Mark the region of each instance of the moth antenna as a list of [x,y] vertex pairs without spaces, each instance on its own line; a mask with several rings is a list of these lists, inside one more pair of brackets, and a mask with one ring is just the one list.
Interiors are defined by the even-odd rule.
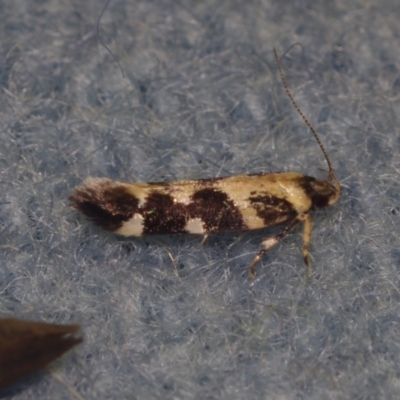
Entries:
[[279,58],[277,52],[275,48],[273,48],[274,54],[278,68],[281,79],[285,90],[292,104],[298,113],[310,130],[314,136],[316,140],[326,159],[328,165],[329,171],[328,176],[329,174],[329,180],[335,182],[335,187],[338,187],[339,183],[336,177],[335,177],[333,168],[327,152],[324,147],[318,135],[315,130],[294,99],[288,87]]
[[100,43],[110,54],[114,59],[118,65],[120,69],[123,78],[125,78],[125,77],[124,71],[120,63],[117,58],[101,38],[100,33],[100,29],[99,28],[101,19],[103,15],[111,0],[107,0],[107,1],[102,10],[97,21],[96,28],[96,30],[97,38]]

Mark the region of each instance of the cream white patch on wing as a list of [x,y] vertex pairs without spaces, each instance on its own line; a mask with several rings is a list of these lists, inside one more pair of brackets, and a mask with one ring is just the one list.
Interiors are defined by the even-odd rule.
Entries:
[[187,206],[187,205],[191,203],[192,199],[192,195],[195,193],[196,189],[195,185],[190,181],[184,181],[185,184],[172,183],[168,189],[168,194],[169,194],[173,197],[174,201],[174,203],[179,203]]
[[188,220],[184,229],[189,233],[194,234],[202,234],[206,233],[202,220],[199,218],[194,218],[189,220]]
[[249,230],[257,229],[265,227],[265,223],[263,219],[257,216],[257,211],[253,208],[248,206],[239,209],[245,225]]
[[213,185],[217,187],[231,198],[240,209],[245,208],[249,206],[248,202],[249,194],[253,196],[266,194],[288,201],[297,212],[306,212],[312,207],[312,201],[303,188],[299,183],[299,179],[303,177],[302,173],[288,172],[286,173],[270,173],[254,175],[238,175],[229,177],[222,179]]
[[135,213],[132,218],[127,221],[125,221],[121,227],[116,231],[116,233],[127,236],[141,236],[143,233],[144,223],[144,219],[142,215]]
[[139,207],[143,207],[149,194],[151,190],[151,188],[148,184],[139,182],[138,183],[126,184],[124,184],[127,190],[127,192],[139,200]]

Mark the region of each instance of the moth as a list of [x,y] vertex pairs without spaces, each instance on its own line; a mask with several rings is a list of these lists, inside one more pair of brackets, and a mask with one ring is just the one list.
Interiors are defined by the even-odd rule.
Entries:
[[287,85],[279,58],[274,47],[274,53],[281,79],[286,92],[295,109],[313,134],[326,160],[328,166],[327,179],[319,179],[296,172],[283,172],[248,174],[209,179],[187,180],[164,182],[135,182],[131,183],[115,181],[105,178],[89,178],[75,188],[69,198],[70,204],[100,227],[124,236],[139,236],[151,234],[189,233],[206,236],[212,232],[254,230],[276,225],[283,227],[280,231],[263,239],[260,250],[253,259],[249,267],[249,274],[253,279],[255,265],[268,250],[282,239],[299,223],[303,223],[303,241],[302,256],[305,264],[309,270],[308,256],[311,233],[311,217],[309,213],[312,209],[330,206],[336,203],[340,194],[340,183],[336,177],[329,157],[318,135],[295,101]]

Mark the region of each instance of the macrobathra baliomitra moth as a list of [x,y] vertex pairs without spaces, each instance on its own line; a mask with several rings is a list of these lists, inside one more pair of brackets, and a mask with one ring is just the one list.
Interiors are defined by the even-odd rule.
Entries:
[[273,225],[282,226],[282,231],[263,239],[261,249],[251,262],[249,269],[250,276],[254,277],[254,267],[266,251],[278,242],[299,222],[303,223],[303,260],[308,267],[308,250],[311,233],[311,221],[310,210],[336,204],[340,193],[340,184],[334,174],[333,168],[327,153],[315,131],[294,100],[288,88],[275,48],[274,53],[283,85],[293,105],[314,136],[326,159],[329,169],[327,179],[319,179],[296,172],[281,172],[238,175],[220,178],[149,183],[139,182],[130,183],[114,181],[104,178],[89,178],[74,189],[69,198],[71,205],[82,212],[98,226],[124,236],[140,236],[150,234],[188,233],[206,236],[211,233],[224,231],[261,229]]

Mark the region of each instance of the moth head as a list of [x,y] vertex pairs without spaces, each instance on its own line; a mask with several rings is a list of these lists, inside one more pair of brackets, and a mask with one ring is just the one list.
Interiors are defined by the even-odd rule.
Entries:
[[304,187],[307,193],[311,197],[313,206],[319,208],[323,207],[330,206],[336,203],[339,197],[340,193],[340,183],[333,174],[329,178],[324,180],[311,177],[305,177]]

